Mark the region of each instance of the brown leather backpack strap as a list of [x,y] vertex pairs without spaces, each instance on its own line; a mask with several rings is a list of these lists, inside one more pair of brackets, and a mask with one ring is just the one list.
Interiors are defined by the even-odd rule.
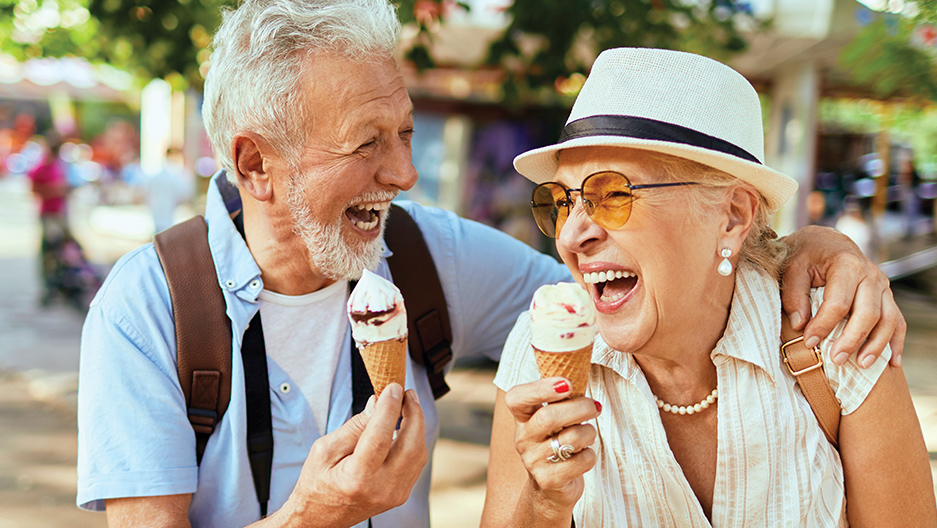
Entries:
[[186,401],[188,418],[196,434],[197,460],[200,462],[207,440],[224,414],[230,399],[231,381],[231,326],[227,316],[224,296],[218,281],[208,242],[208,230],[204,217],[198,216],[157,234],[154,238],[154,244],[169,287],[175,328],[177,352],[177,368],[180,382]]
[[419,227],[409,214],[402,207],[392,204],[384,236],[386,244],[393,254],[388,263],[394,283],[400,290],[405,300],[408,319],[409,345],[411,357],[416,363],[425,366],[434,396],[437,400],[450,390],[444,379],[444,368],[452,358],[451,344],[452,334],[449,316],[444,293],[433,261]]
[[837,399],[823,368],[823,360],[819,347],[808,348],[803,341],[803,334],[793,330],[786,313],[781,312],[781,327],[781,354],[784,362],[800,387],[828,440],[834,447],[838,448],[838,437],[841,414],[841,402]]

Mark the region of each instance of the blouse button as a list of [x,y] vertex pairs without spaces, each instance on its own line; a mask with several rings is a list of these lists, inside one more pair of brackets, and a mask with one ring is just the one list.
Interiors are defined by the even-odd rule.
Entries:
[[291,388],[289,384],[290,383],[282,383],[279,388],[279,389],[281,393],[286,394],[290,392]]
[[234,288],[236,284],[234,280],[230,280],[230,279],[226,281],[225,284],[228,288]]
[[250,286],[251,288],[256,289],[260,286],[260,281],[256,279],[255,279],[251,281]]

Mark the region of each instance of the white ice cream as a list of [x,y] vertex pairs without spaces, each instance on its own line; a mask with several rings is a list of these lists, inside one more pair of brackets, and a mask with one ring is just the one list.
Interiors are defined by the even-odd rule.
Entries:
[[347,304],[348,317],[351,323],[353,337],[360,347],[376,342],[402,338],[408,335],[406,310],[401,293],[397,287],[389,281],[369,271],[365,270],[351,294]]
[[572,352],[583,348],[592,344],[595,336],[595,312],[593,303],[587,292],[576,283],[557,283],[559,284],[542,286],[535,292],[530,306],[531,328],[531,344],[540,351],[557,352]]

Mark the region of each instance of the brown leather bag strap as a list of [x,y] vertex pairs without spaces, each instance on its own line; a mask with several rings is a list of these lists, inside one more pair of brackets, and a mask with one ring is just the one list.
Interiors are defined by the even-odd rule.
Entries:
[[822,356],[818,347],[808,348],[803,342],[803,334],[793,330],[786,313],[781,312],[781,327],[781,352],[782,358],[804,394],[829,442],[838,449],[838,437],[841,414],[841,402],[837,399],[823,368]]
[[434,396],[437,400],[450,390],[444,379],[444,368],[452,358],[451,344],[452,334],[449,316],[444,293],[433,261],[418,225],[403,208],[392,203],[385,233],[385,242],[393,254],[388,263],[394,283],[400,290],[405,300],[408,318],[409,346],[411,357],[416,363],[425,366]]
[[226,313],[226,306],[222,290],[219,284],[208,242],[208,227],[203,217],[197,216],[157,234],[154,238],[154,245],[169,286],[176,336],[178,377],[186,400],[188,418],[196,434],[197,459],[200,463],[208,438],[225,413],[230,398],[231,382],[231,326]]

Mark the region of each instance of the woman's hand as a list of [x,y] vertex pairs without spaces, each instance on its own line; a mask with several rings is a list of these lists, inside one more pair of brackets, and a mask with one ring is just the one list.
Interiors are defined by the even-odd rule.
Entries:
[[[583,474],[595,465],[596,456],[590,447],[596,439],[596,430],[594,425],[583,423],[597,417],[601,410],[601,403],[586,397],[569,398],[570,382],[564,378],[553,377],[514,387],[505,394],[505,404],[516,422],[515,435],[515,447],[529,475],[528,491],[540,510],[551,511],[568,518],[573,506],[581,496],[584,488]],[[555,462],[550,461],[555,454],[551,441],[555,434],[560,446],[571,446],[573,454],[566,460]]]
[[[813,346],[828,335],[843,318],[850,317],[843,333],[833,345],[831,353],[835,363],[843,364],[850,354],[857,353],[858,364],[867,368],[882,352],[886,344],[892,345],[892,366],[900,366],[907,325],[892,296],[888,279],[870,259],[847,237],[829,228],[808,225],[784,239],[793,251],[786,262],[782,280],[782,302],[795,330],[803,329],[806,345]],[[825,286],[823,303],[815,316],[811,319],[809,288]]]

